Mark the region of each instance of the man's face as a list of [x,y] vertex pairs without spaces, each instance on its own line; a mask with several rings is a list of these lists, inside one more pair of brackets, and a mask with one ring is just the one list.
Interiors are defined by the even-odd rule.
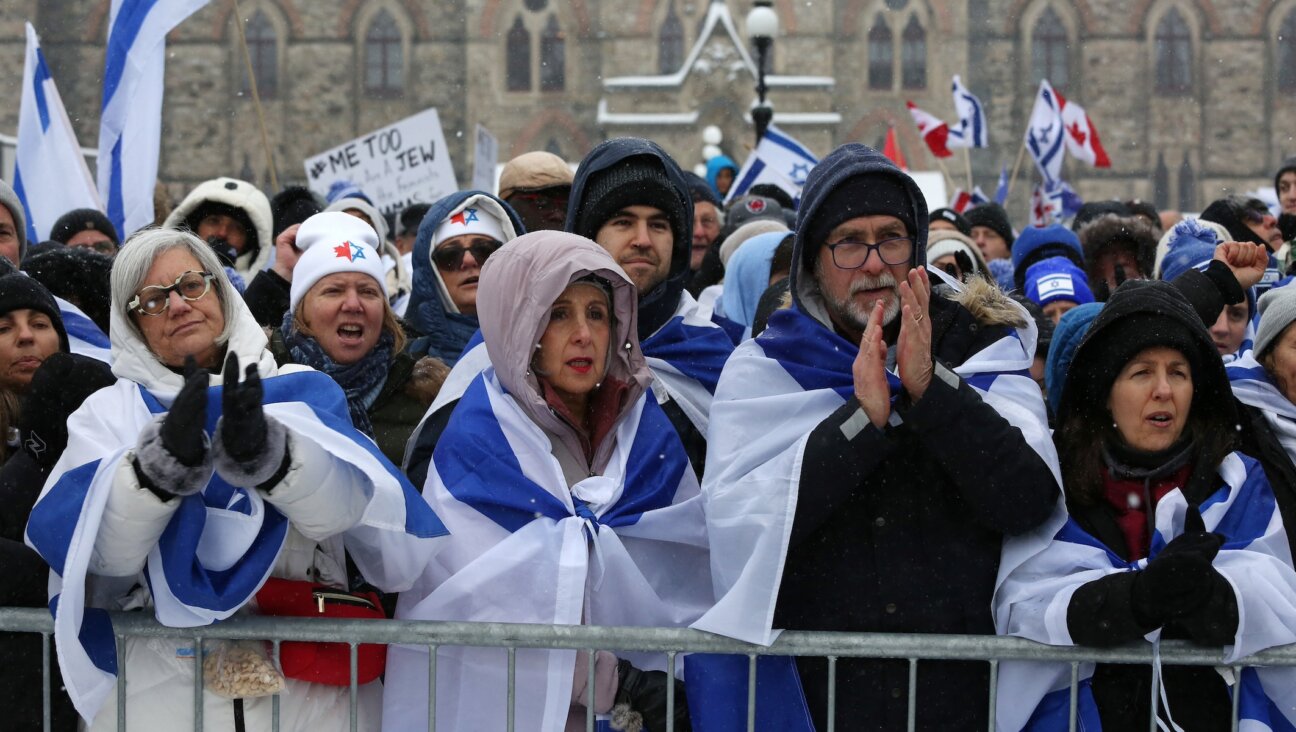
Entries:
[[[893,322],[900,312],[899,283],[906,280],[912,262],[907,260],[899,264],[886,264],[877,251],[869,251],[862,265],[854,269],[843,269],[835,264],[831,245],[850,246],[847,242],[870,244],[911,236],[904,223],[892,215],[869,215],[848,220],[833,229],[819,248],[816,263],[816,278],[830,316],[840,331],[857,341],[861,338],[875,303],[883,303],[883,325]],[[837,259],[844,259],[840,250]]]
[[714,204],[706,201],[694,201],[694,225],[692,235],[692,245],[690,263],[690,269],[696,272],[699,268],[706,252],[718,237],[721,226],[719,213]]
[[1283,172],[1278,181],[1278,187],[1277,192],[1282,212],[1285,213],[1296,214],[1296,171]]
[[108,236],[95,229],[85,229],[69,237],[65,244],[69,247],[83,247],[107,256],[115,256],[117,247]]
[[674,239],[669,219],[665,212],[651,206],[633,205],[620,210],[607,220],[595,235],[595,241],[608,251],[635,284],[640,296],[649,293],[669,276]]
[[958,231],[958,228],[952,223],[946,219],[937,217],[932,219],[929,224],[929,232],[932,232],[941,230]]
[[1282,246],[1282,234],[1278,227],[1276,218],[1268,212],[1264,212],[1246,220],[1247,227],[1266,243],[1270,251],[1275,251]]
[[565,223],[571,186],[551,186],[551,187],[529,191],[514,192],[506,201],[518,214],[528,232],[540,230],[563,230]]
[[1123,280],[1147,279],[1147,275],[1141,272],[1134,256],[1123,248],[1109,248],[1101,253],[1096,264],[1096,270],[1101,280],[1107,284],[1109,291],[1114,292],[1119,285],[1116,276],[1116,267],[1119,265],[1123,271]]
[[984,226],[973,226],[971,230],[971,237],[981,251],[984,259],[988,262],[995,259],[1006,259],[1011,257],[1011,252],[1006,240],[992,228]]
[[16,266],[20,264],[18,230],[11,212],[6,206],[0,204],[0,255],[6,258]]
[[239,254],[243,252],[247,243],[248,233],[245,227],[236,219],[225,214],[213,213],[205,216],[199,221],[196,233],[199,238],[205,240],[215,237],[223,240],[227,243]]

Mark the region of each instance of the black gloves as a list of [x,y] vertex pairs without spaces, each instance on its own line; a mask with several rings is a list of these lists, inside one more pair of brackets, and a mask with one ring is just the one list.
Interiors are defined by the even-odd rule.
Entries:
[[108,365],[87,356],[73,355],[59,352],[48,357],[34,375],[27,392],[23,399],[19,427],[23,448],[41,468],[51,468],[58,460],[67,445],[67,419],[90,394],[114,383],[115,379]]
[[667,684],[675,684],[674,705],[674,729],[680,732],[692,732],[683,684],[661,671],[643,671],[632,666],[629,661],[622,659],[618,661],[619,685],[616,700],[617,704],[628,704],[632,711],[641,714],[644,729],[650,732],[665,732],[667,720]]
[[1188,506],[1184,533],[1172,540],[1148,565],[1146,569],[1137,574],[1131,588],[1132,606],[1137,618],[1142,622],[1158,627],[1172,619],[1190,615],[1208,601],[1215,589],[1215,571],[1211,564],[1223,544],[1223,537],[1216,533],[1206,532],[1197,506]]
[[204,431],[209,375],[189,356],[185,362],[185,382],[162,421],[151,422],[141,433],[133,467],[139,484],[165,501],[175,496],[195,495],[206,486],[211,474],[211,456]]
[[220,441],[226,453],[237,462],[247,462],[256,457],[264,447],[266,432],[266,420],[262,407],[263,390],[256,363],[249,364],[246,369],[246,379],[239,383],[239,358],[231,351],[226,360],[223,377],[222,423],[224,427],[220,433]]
[[256,363],[247,365],[244,380],[239,382],[239,358],[232,351],[226,359],[223,383],[222,415],[218,423],[213,451],[217,472],[232,485],[270,490],[286,475],[290,463],[286,430],[278,421],[265,415],[262,403],[263,389]]
[[177,460],[188,468],[201,463],[206,449],[203,428],[206,418],[207,389],[209,381],[207,372],[197,366],[193,356],[187,356],[185,362],[184,383],[162,423],[159,434],[164,448]]

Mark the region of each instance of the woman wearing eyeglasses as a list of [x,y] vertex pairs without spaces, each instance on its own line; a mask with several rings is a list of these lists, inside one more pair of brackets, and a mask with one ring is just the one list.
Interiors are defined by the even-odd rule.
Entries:
[[433,356],[451,367],[457,362],[478,327],[476,300],[481,267],[489,255],[526,230],[517,212],[500,199],[482,191],[464,191],[452,194],[435,202],[419,226],[413,254],[413,292],[405,316],[408,323],[421,335],[410,344],[409,351],[414,356]]
[[[113,264],[111,327],[114,385],[96,392],[68,420],[68,442],[31,514],[26,539],[52,567],[56,638],[67,692],[92,730],[115,729],[118,672],[127,676],[127,729],[176,729],[193,727],[194,658],[204,659],[191,638],[170,640],[131,638],[118,650],[103,610],[149,607],[160,623],[179,628],[208,625],[267,602],[260,594],[269,578],[291,581],[341,594],[349,590],[348,556],[367,581],[385,591],[403,591],[418,577],[446,529],[392,464],[373,451],[371,440],[352,427],[346,395],[328,375],[300,365],[277,366],[266,339],[209,247],[188,232],[159,229],[142,232],[127,242]],[[349,689],[313,683],[286,668],[279,728],[315,732],[347,728]],[[207,730],[270,729],[272,702],[264,687],[219,696],[221,669],[206,659],[203,719]],[[360,729],[377,728],[382,687],[377,681],[358,688]],[[338,241],[350,258],[378,258],[375,249]],[[125,667],[104,661],[120,654]]]

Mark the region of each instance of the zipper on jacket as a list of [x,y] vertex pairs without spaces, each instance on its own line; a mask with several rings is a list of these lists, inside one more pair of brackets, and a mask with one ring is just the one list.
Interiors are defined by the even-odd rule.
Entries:
[[326,602],[364,607],[371,610],[376,608],[373,602],[365,598],[338,591],[333,591],[318,589],[311,592],[316,601],[319,614],[324,614]]

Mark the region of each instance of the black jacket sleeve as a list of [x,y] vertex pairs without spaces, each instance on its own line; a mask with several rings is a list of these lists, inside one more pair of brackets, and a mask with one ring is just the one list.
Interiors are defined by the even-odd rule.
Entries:
[[1051,514],[1060,493],[1059,486],[1044,460],[1028,445],[1021,431],[982,400],[977,391],[938,362],[931,383],[919,401],[898,407],[907,427],[915,432],[930,459],[940,467],[951,485],[958,491],[973,520],[990,529],[1010,535],[1019,534],[1037,527]]
[[800,481],[800,491],[790,541],[794,547],[813,535],[853,494],[871,472],[894,451],[895,443],[888,436],[889,426],[884,430],[874,427],[856,400],[851,399],[823,420],[811,433],[804,450]]
[[1233,273],[1223,262],[1214,259],[1204,271],[1189,268],[1171,282],[1187,299],[1208,328],[1214,324],[1225,306],[1240,302],[1245,298],[1245,293]]
[[0,565],[4,573],[4,581],[0,583],[0,606],[39,607],[46,607],[48,599],[48,579],[49,567],[39,554],[21,542],[8,539],[0,539]]
[[264,327],[277,327],[282,323],[285,313],[289,311],[291,283],[273,271],[266,269],[257,274],[244,292],[244,300],[257,322]]
[[432,456],[436,445],[447,426],[458,400],[455,400],[444,405],[428,417],[417,429],[404,461],[406,475],[416,489],[422,492],[426,481]]

